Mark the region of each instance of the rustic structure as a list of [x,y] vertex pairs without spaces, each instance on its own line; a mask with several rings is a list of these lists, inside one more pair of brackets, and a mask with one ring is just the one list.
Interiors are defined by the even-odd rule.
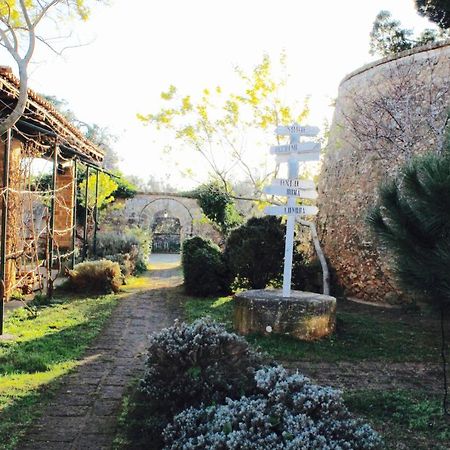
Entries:
[[[55,109],[53,105],[29,89],[25,113],[13,128],[1,137],[0,146],[1,228],[0,268],[1,300],[7,299],[13,289],[18,289],[26,278],[41,264],[37,255],[38,240],[45,240],[47,267],[51,270],[57,257],[64,253],[69,256],[74,254],[75,237],[76,179],[77,163],[81,163],[85,168],[92,167],[98,170],[104,156],[103,151],[85,138],[83,134]],[[33,219],[33,206],[40,194],[33,185],[31,172],[27,167],[28,162],[36,158],[44,158],[53,162],[53,173],[51,185],[45,195],[48,202],[48,211],[45,230],[35,230]],[[8,67],[0,67],[0,118],[8,115],[17,101],[19,90],[19,81]],[[27,259],[25,273],[19,273],[19,262]]]
[[370,301],[395,303],[406,301],[405,295],[398,289],[389,269],[389,259],[385,250],[379,247],[365,222],[368,210],[375,202],[379,184],[389,177],[395,176],[400,166],[417,154],[443,151],[444,134],[447,125],[450,102],[450,41],[445,44],[424,47],[401,53],[395,57],[386,58],[364,67],[347,76],[340,85],[327,151],[323,162],[319,188],[317,225],[324,250],[336,273],[338,281],[346,290],[347,295]]
[[[103,221],[105,227],[110,226],[118,227],[129,226],[138,226],[142,228],[147,229],[158,235],[158,225],[162,218],[179,222],[178,232],[179,236],[167,236],[169,242],[178,242],[178,245],[173,245],[173,249],[179,248],[184,239],[196,235],[200,235],[211,239],[216,242],[220,242],[220,235],[208,221],[206,221],[196,199],[192,198],[176,193],[162,193],[138,193],[132,198],[122,201],[122,207],[118,208],[117,201],[115,208],[106,213],[106,217]],[[161,234],[157,239],[156,251],[161,251],[161,247],[158,243],[161,239]]]

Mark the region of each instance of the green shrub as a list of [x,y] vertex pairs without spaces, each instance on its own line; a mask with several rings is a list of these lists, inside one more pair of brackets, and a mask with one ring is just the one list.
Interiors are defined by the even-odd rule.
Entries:
[[147,231],[136,228],[131,228],[120,232],[104,232],[99,234],[97,242],[96,257],[107,259],[119,263],[123,276],[133,275],[145,271],[147,266],[146,262],[149,256],[151,247],[151,233]]
[[310,262],[300,251],[296,250],[293,255],[292,278],[292,289],[317,293],[322,292],[323,287],[322,274],[322,268],[318,259],[314,259]]
[[99,261],[88,261],[76,265],[73,270],[68,270],[68,288],[78,292],[109,293],[114,292],[114,293],[118,292],[123,282],[123,277],[118,263],[107,260],[101,260]]
[[224,326],[203,318],[189,325],[185,323],[177,323],[152,337],[149,348],[145,374],[140,384],[140,390],[147,402],[147,417],[142,416],[142,422],[146,424],[146,430],[141,431],[147,435],[148,442],[154,443],[160,441],[161,432],[174,415],[191,406],[197,406],[202,403],[209,404],[223,401],[227,398],[238,398],[245,393],[252,392],[256,386],[254,378],[255,371],[261,366],[261,357],[250,349],[245,339],[233,333],[227,332]]
[[205,216],[219,229],[223,236],[227,236],[230,231],[237,226],[242,223],[242,218],[236,208],[235,203],[229,192],[226,191],[222,183],[216,181],[215,181],[202,185],[194,191],[194,195]]
[[218,246],[208,240],[199,237],[195,237],[184,241],[182,249],[182,264],[184,276],[184,285],[186,292],[191,295],[202,296],[217,295],[215,294],[226,293],[229,291],[229,281],[228,270],[224,262],[222,254]]
[[269,282],[276,278],[281,276],[284,252],[284,238],[285,230],[278,218],[268,216],[259,218],[250,218],[247,223],[232,231],[227,239],[224,256],[232,278],[237,278],[238,282],[238,286],[246,288],[261,289],[265,288]]

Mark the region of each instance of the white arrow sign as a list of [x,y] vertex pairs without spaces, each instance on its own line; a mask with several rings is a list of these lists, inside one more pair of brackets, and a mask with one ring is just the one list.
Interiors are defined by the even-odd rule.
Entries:
[[296,134],[302,136],[312,137],[316,136],[319,132],[319,128],[312,126],[301,126],[296,124],[289,126],[278,126],[275,131],[277,135],[289,135]]
[[276,162],[279,163],[289,162],[289,160],[293,160],[295,161],[302,162],[319,161],[320,159],[320,152],[312,152],[310,153],[298,153],[283,155],[277,155],[276,158]]
[[289,179],[273,179],[271,184],[278,186],[283,186],[293,188],[297,188],[311,190],[316,188],[315,183],[311,180]]
[[278,155],[283,154],[297,153],[308,152],[320,152],[321,147],[320,143],[312,142],[301,142],[299,143],[291,144],[276,146],[271,146],[270,153]]
[[292,216],[299,215],[303,216],[312,215],[316,215],[319,209],[315,206],[305,206],[301,205],[297,206],[289,206],[269,206],[264,208],[264,213],[268,215],[275,215],[273,216],[284,215]]
[[299,198],[310,199],[317,199],[317,192],[314,190],[303,190],[303,189],[281,186],[271,185],[273,186],[267,186],[263,188],[263,192],[270,195],[285,196],[290,196]]

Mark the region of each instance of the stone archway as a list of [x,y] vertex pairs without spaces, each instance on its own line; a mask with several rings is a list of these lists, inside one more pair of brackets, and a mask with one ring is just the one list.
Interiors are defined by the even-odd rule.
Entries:
[[153,239],[152,240],[152,250],[156,253],[179,253],[181,248],[181,223],[179,218],[175,217],[170,217],[167,210],[161,210],[155,214],[153,223],[151,227]]

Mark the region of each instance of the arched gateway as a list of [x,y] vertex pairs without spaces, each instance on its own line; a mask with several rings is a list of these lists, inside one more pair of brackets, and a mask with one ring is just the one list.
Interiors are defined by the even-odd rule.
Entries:
[[111,217],[107,220],[114,221],[116,225],[133,226],[151,230],[153,235],[153,252],[179,252],[183,241],[190,236],[200,235],[218,241],[219,236],[212,226],[204,220],[201,209],[198,204],[196,199],[186,197],[176,193],[139,193],[134,197],[124,201],[123,208],[113,213],[115,217]]

